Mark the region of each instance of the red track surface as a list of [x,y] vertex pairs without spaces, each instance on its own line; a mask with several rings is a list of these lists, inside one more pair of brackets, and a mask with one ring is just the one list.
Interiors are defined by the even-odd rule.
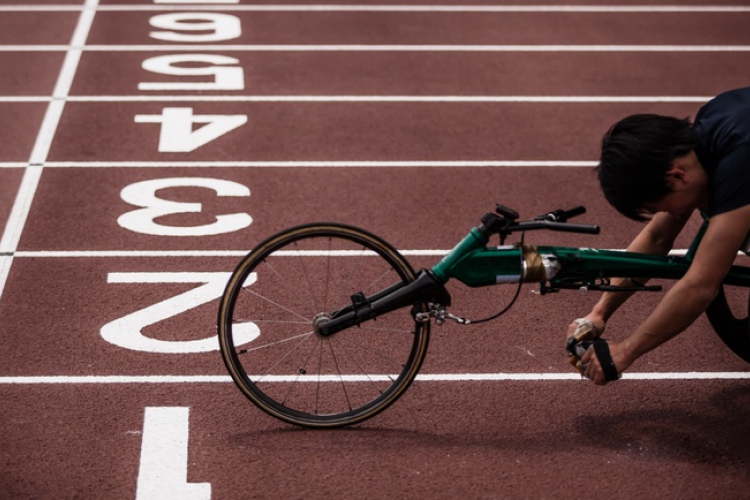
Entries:
[[[578,380],[419,381],[388,411],[355,428],[325,432],[290,428],[255,409],[230,383],[217,351],[175,354],[135,351],[106,341],[103,330],[141,328],[144,336],[178,343],[215,336],[216,298],[137,325],[140,312],[226,275],[243,251],[281,228],[316,220],[334,220],[368,228],[403,250],[446,250],[497,201],[531,216],[549,209],[584,204],[590,211],[580,222],[602,224],[600,237],[533,233],[529,242],[622,249],[640,228],[616,215],[599,194],[590,165],[596,159],[599,137],[614,120],[637,111],[692,116],[707,96],[750,82],[750,11],[737,12],[375,12],[247,11],[253,4],[184,7],[237,17],[242,29],[239,38],[190,46],[152,38],[154,16],[181,12],[179,5],[102,1],[91,25],[78,33],[77,45],[88,45],[77,62],[68,49],[82,11],[66,0],[43,1],[50,9],[30,10],[38,2],[22,0],[0,13],[0,327],[0,423],[0,497],[5,498],[399,498],[747,498],[750,494],[750,380],[686,379],[686,372],[748,373],[747,365],[721,345],[704,317],[675,340],[640,360],[629,372],[644,375],[599,388]],[[566,324],[589,309],[597,294],[532,295],[527,287],[515,309],[495,322],[480,326],[435,328],[423,374],[569,374],[561,345]],[[157,222],[174,229],[209,225],[220,214],[250,214],[253,223],[216,235],[174,236],[137,231],[117,219],[136,208],[122,191],[134,183],[168,180],[158,197],[201,206],[200,212],[167,215]],[[141,67],[147,59],[174,54],[206,54],[234,58],[242,73],[242,87],[234,90],[139,90],[139,83],[209,82],[212,77],[159,74]],[[192,116],[245,115],[248,122],[188,152],[159,150],[163,108],[192,108]],[[497,308],[510,291],[453,288],[456,313],[476,318]],[[641,294],[609,324],[609,336],[620,339],[646,317],[658,296]],[[497,50],[359,50],[310,47],[320,45],[501,45]],[[195,184],[221,181],[241,190],[225,197]],[[643,51],[600,46],[721,46],[712,50],[668,48]],[[644,5],[704,5],[709,1],[640,1]],[[436,257],[413,257],[414,267],[429,266]],[[536,46],[596,46],[560,51]],[[470,5],[511,5],[515,2],[476,1]],[[684,249],[691,237],[686,233],[676,245]],[[659,374],[677,374],[674,380],[655,380]],[[180,439],[186,440],[187,457],[180,456]],[[311,0],[277,5],[317,5]],[[746,0],[722,3],[747,7]]]

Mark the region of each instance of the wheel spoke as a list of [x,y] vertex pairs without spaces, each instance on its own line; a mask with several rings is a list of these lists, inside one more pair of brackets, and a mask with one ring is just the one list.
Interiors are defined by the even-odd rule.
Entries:
[[[382,281],[384,277],[392,273],[393,271],[392,269],[388,269],[364,287],[356,287],[352,286],[346,288],[350,290],[355,290],[359,288],[358,292],[361,292],[365,294],[374,288],[376,284]],[[341,309],[340,307],[338,310],[334,312],[334,316]]]
[[[364,375],[367,379],[370,385],[375,388],[378,393],[382,394],[382,390],[378,386],[376,382],[372,379],[371,374],[367,373],[367,370],[363,367],[359,361],[344,345],[340,345],[341,350],[343,351],[346,356],[350,358],[355,365],[357,365],[360,374]],[[339,340],[333,339],[338,344],[340,344]]]
[[[355,258],[355,267],[351,271],[341,287],[341,291],[337,299],[336,303],[342,303],[347,296],[347,292],[351,292],[355,287],[352,285],[354,276],[359,270],[365,258]],[[359,257],[365,257],[366,248],[362,246]]]
[[389,362],[393,365],[403,369],[404,364],[403,362],[396,360],[384,353],[380,350],[372,348],[361,343],[346,337],[342,337],[339,341],[344,341],[362,350],[367,351],[374,354],[380,358]]
[[312,284],[310,280],[307,268],[305,261],[302,257],[296,241],[295,240],[294,245],[297,250],[298,257],[300,260],[303,272],[307,285],[308,290],[313,301],[314,306],[316,311],[323,311],[319,306],[313,290]]
[[312,322],[310,319],[305,317],[298,313],[278,303],[263,295],[257,293],[253,291],[248,288],[242,288],[242,290],[255,296],[279,308],[304,320],[308,323]]
[[[294,381],[291,382],[289,387],[281,401],[281,404],[285,405],[287,400],[292,392],[296,386],[302,374],[298,371],[295,377]],[[302,368],[308,365],[309,360],[312,356],[316,349],[315,348],[321,346],[321,341],[319,338],[313,347],[305,360],[302,364]]]
[[326,262],[325,285],[323,303],[324,311],[328,311],[328,293],[330,278],[331,254],[332,254],[331,249],[332,242],[332,238],[328,237],[328,249]]
[[252,348],[239,349],[237,352],[239,354],[246,354],[255,351],[272,347],[304,337],[308,337],[314,334],[310,331],[302,334],[276,341],[252,347]]
[[292,321],[278,320],[256,319],[250,319],[238,318],[233,320],[233,324],[239,324],[251,322],[251,323],[270,324],[295,325],[310,325],[310,321],[307,320],[303,321]]
[[[288,279],[284,278],[279,271],[264,258],[263,264],[271,270],[280,281],[285,288],[292,296],[296,296],[297,292],[294,288],[289,282]],[[312,304],[313,308],[309,312],[311,317],[318,313],[315,307],[315,303]]]
[[352,408],[348,392],[345,385],[340,368],[339,367],[338,360],[332,346],[332,342],[328,342],[329,347],[334,363],[336,372],[339,376],[340,383],[345,397],[348,409],[351,411]]
[[276,361],[273,365],[266,370],[267,371],[258,377],[258,382],[262,381],[263,378],[268,375],[283,361],[289,357],[301,346],[308,340],[313,337],[311,335],[307,335],[303,340],[296,345],[288,352],[283,356]]
[[[321,335],[315,323],[328,320],[335,313],[329,310],[348,302],[347,296],[360,292],[370,295],[400,282],[409,283],[415,279],[414,271],[405,260],[388,245],[370,234],[345,226],[328,224],[304,226],[273,236],[261,244],[240,262],[222,299],[219,332],[222,354],[233,379],[251,401],[271,415],[294,424],[326,427],[346,425],[369,418],[394,402],[412,381],[424,355],[429,332],[429,324],[415,323],[412,317],[402,311],[394,311],[327,337]],[[234,346],[235,338],[252,331],[256,337],[245,345]],[[250,275],[255,278],[254,284],[244,285]]]

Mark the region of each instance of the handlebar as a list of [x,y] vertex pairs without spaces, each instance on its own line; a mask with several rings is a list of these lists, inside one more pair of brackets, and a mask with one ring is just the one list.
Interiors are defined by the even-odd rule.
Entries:
[[548,213],[537,216],[534,220],[547,220],[553,222],[565,222],[569,219],[582,214],[586,213],[586,208],[583,206],[578,206],[568,210],[564,210],[560,209],[548,212]]
[[499,234],[502,239],[514,232],[544,229],[556,231],[589,234],[599,234],[600,230],[599,226],[572,224],[567,223],[568,219],[585,213],[586,209],[581,205],[568,210],[558,209],[539,215],[531,221],[516,222],[519,213],[502,205],[497,205],[495,213],[487,213],[482,219],[482,224],[478,229],[485,234]]
[[572,224],[561,222],[554,222],[546,220],[535,220],[524,222],[516,223],[509,226],[509,231],[503,231],[507,234],[513,232],[543,229],[547,229],[555,231],[589,234],[600,234],[600,226],[595,226]]

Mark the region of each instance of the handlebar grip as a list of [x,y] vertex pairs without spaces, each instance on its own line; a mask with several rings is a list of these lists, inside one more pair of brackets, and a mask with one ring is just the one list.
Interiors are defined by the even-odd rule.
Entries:
[[533,220],[544,220],[554,222],[559,222],[563,223],[568,221],[568,219],[582,214],[586,213],[586,208],[583,206],[578,206],[568,210],[559,209],[539,215]]
[[600,234],[600,226],[594,226],[574,224],[565,223],[549,222],[545,221],[544,225],[547,229],[564,232],[569,232],[589,234]]
[[586,208],[583,206],[578,206],[566,211],[565,209],[564,214],[566,219],[568,219],[586,213]]

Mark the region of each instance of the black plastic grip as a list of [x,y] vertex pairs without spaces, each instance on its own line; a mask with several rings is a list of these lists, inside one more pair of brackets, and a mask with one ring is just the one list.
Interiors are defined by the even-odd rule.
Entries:
[[545,229],[556,231],[590,234],[599,234],[600,230],[599,226],[594,226],[574,224],[559,222],[554,222],[547,220],[536,220],[532,221],[524,222],[511,226],[513,232],[522,231]]
[[578,206],[568,210],[559,209],[552,211],[548,212],[544,214],[539,215],[533,220],[543,220],[553,222],[558,222],[562,223],[566,222],[570,218],[586,213],[586,210],[584,206]]
[[565,209],[564,214],[565,218],[568,219],[586,213],[586,208],[583,206],[578,206],[566,211]]
[[578,233],[591,234],[600,234],[600,226],[594,226],[574,224],[564,223],[546,222],[545,224],[548,229],[557,231]]

